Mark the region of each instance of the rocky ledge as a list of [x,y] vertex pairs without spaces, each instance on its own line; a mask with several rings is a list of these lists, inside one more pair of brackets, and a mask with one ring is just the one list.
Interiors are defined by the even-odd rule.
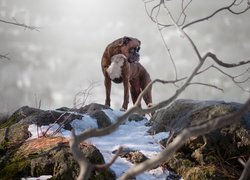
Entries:
[[[58,136],[57,137],[46,134],[41,134],[41,137],[36,139],[29,139],[31,135],[28,129],[31,124],[35,124],[39,126],[52,124],[56,122],[64,128],[70,130],[72,129],[70,122],[75,119],[81,119],[86,114],[96,119],[99,128],[107,127],[113,122],[102,110],[110,108],[97,104],[91,104],[79,109],[70,109],[65,107],[52,111],[46,111],[25,106],[19,109],[8,118],[0,122],[0,175],[1,179],[19,179],[23,177],[37,177],[43,175],[52,175],[52,179],[75,179],[79,172],[79,166],[74,160],[70,152],[68,139]],[[223,128],[215,130],[204,136],[191,138],[187,143],[166,162],[161,166],[178,174],[185,179],[238,179],[243,169],[243,167],[239,160],[246,162],[250,155],[250,112],[247,112],[239,122]],[[151,119],[149,125],[151,126],[148,132],[154,134],[165,131],[172,131],[172,139],[176,136],[185,128],[195,126],[236,111],[240,108],[241,104],[209,101],[177,100],[169,107],[156,112]],[[87,158],[94,164],[101,164],[105,163],[102,155],[96,147],[87,143],[82,143],[80,147]],[[123,151],[120,156],[127,159],[133,163],[139,163],[144,161],[148,158],[141,153],[136,151]],[[116,179],[116,176],[112,170],[108,169],[96,170],[92,171],[91,179]],[[144,117],[134,114],[128,120],[140,120]],[[160,141],[166,147],[171,140],[167,139]]]
[[[72,129],[70,122],[75,119],[81,119],[84,113],[96,118],[99,128],[105,127],[111,124],[111,120],[106,116],[102,109],[109,109],[109,107],[96,104],[92,104],[77,110],[73,109],[63,108],[53,111],[47,111],[26,106],[19,109],[11,116],[7,119],[0,122],[0,175],[1,179],[20,179],[23,177],[38,177],[42,175],[52,175],[52,179],[75,179],[79,173],[79,166],[75,161],[70,151],[68,139],[58,136],[54,137],[47,134],[41,134],[40,138],[33,139],[29,140],[31,134],[28,130],[29,125],[34,124],[41,126],[55,123],[62,124],[64,129]],[[104,164],[105,162],[103,157],[99,150],[94,146],[90,144],[82,143],[80,147],[82,151],[91,163],[96,164]],[[113,171],[109,169],[104,169],[100,170],[93,170],[92,174],[90,179],[115,179],[115,175]]]

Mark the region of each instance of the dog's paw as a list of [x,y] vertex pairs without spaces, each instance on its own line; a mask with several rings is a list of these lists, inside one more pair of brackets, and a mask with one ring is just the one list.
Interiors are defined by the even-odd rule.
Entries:
[[150,103],[146,106],[149,108],[155,105],[152,104],[154,103]]
[[125,112],[126,110],[126,109],[122,107],[120,110],[121,111]]

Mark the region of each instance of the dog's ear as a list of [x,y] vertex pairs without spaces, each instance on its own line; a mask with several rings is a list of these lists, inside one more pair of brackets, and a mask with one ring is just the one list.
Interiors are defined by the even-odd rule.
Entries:
[[131,41],[131,38],[130,38],[126,36],[125,35],[122,39],[122,45],[126,45],[130,42],[128,41]]

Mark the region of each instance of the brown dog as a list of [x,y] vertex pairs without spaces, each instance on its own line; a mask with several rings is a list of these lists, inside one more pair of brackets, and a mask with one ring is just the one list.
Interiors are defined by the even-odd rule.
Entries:
[[[105,105],[111,106],[110,105],[111,81],[118,83],[123,83],[124,87],[124,99],[122,107],[123,111],[127,109],[129,101],[129,83],[130,85],[130,90],[133,103],[135,103],[139,95],[144,88],[149,84],[151,80],[150,76],[146,70],[139,62],[139,52],[141,43],[138,39],[124,36],[124,37],[116,40],[107,46],[104,52],[101,63],[102,69],[105,79],[106,96]],[[152,103],[151,86],[146,93],[143,98],[145,102],[149,107]]]

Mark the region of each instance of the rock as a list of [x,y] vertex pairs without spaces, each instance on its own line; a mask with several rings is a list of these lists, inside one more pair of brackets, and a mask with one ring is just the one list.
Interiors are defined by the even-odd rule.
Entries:
[[89,115],[97,120],[98,128],[104,128],[110,125],[111,125],[111,121],[109,117],[104,113],[106,112],[100,111],[95,111]]
[[[31,136],[30,132],[28,130],[29,125],[34,124],[39,126],[48,125],[55,123],[62,124],[64,129],[68,130],[72,129],[70,122],[75,119],[82,119],[85,114],[81,114],[74,112],[72,112],[71,109],[65,107],[61,108],[56,111],[51,110],[47,111],[26,106],[19,109],[15,112],[8,118],[5,119],[0,122],[0,154],[4,153],[13,146],[20,145],[27,139]],[[109,107],[94,103],[83,107],[89,114],[91,116],[97,120],[98,126],[99,128],[103,128],[111,125],[111,121],[107,115],[101,110],[109,108]]]
[[145,119],[145,116],[144,116],[137,114],[131,114],[130,116],[129,114],[128,121],[137,121],[135,122],[141,121]]
[[120,155],[120,157],[124,157],[129,161],[134,164],[137,164],[143,162],[148,159],[144,154],[139,151],[133,151],[125,153],[124,153]]
[[[60,137],[44,137],[37,139],[26,141],[31,135],[27,128],[32,124],[37,124],[38,126],[47,125],[55,123],[62,124],[65,129],[71,130],[70,122],[75,119],[81,119],[85,115],[76,112],[72,112],[71,109],[65,107],[54,111],[46,111],[25,106],[19,109],[8,118],[1,121],[0,126],[0,179],[19,179],[23,177],[46,175],[53,175],[52,179],[75,179],[79,171],[78,165],[74,160],[71,154],[67,139]],[[97,119],[98,125],[101,128],[109,126],[111,122],[107,115],[101,110],[106,107],[104,106],[96,104],[85,106],[89,115]],[[82,151],[92,163],[103,164],[104,160],[102,155],[98,149],[91,145],[81,144]],[[91,176],[91,179],[115,179],[115,175],[111,170],[107,170],[94,170]]]
[[[19,179],[23,177],[37,177],[43,175],[53,175],[52,179],[75,179],[79,173],[79,168],[78,164],[74,160],[70,151],[69,144],[67,139],[62,137],[51,137],[49,138],[43,138],[35,139],[28,141],[22,144],[10,157],[7,161],[1,163],[0,166],[1,167],[0,174],[1,179]],[[103,164],[104,160],[102,154],[92,145],[83,144],[85,145],[81,145],[82,151],[86,156],[91,163]],[[93,170],[90,180],[91,179],[115,179],[114,173],[108,169],[101,170],[103,171]]]
[[17,123],[23,119],[36,112],[38,112],[41,110],[33,108],[26,106],[24,106],[22,107],[15,112],[7,119],[6,120],[6,121],[0,123],[0,128],[4,128],[9,127],[13,124]]
[[[137,164],[143,162],[148,159],[144,154],[139,151],[128,148],[123,148],[122,153],[121,151],[119,155],[121,158],[125,158],[130,162],[134,164]],[[117,150],[115,150],[112,152],[113,154],[117,153]]]
[[226,103],[222,102],[208,101],[202,101],[182,100],[176,100],[171,106],[166,109],[158,110],[153,116],[150,121],[152,122],[152,128],[148,132],[152,134],[171,130],[176,133],[181,131],[184,128],[201,124],[217,117],[225,115],[233,112],[237,110],[239,106],[239,104]]
[[73,129],[69,123],[70,122],[74,119],[81,119],[83,115],[74,114],[69,112],[65,113],[65,112],[50,111],[46,111],[39,109],[32,108],[27,106],[24,106],[19,109],[15,112],[5,121],[0,124],[0,154],[5,153],[8,149],[8,151],[12,151],[13,146],[17,146],[20,145],[27,139],[31,136],[30,132],[28,130],[29,125],[34,124],[38,125],[39,126],[52,124],[56,122],[60,124],[60,123],[64,123],[64,128],[69,130]]
[[[166,163],[169,169],[174,171],[181,175],[185,179],[238,179],[244,167],[238,162],[238,157],[247,160],[250,155],[250,134],[249,136],[250,128],[249,124],[250,122],[250,112],[247,112],[239,123],[233,124],[223,128],[215,130],[202,137],[193,137],[180,148]],[[212,120],[217,117],[227,115],[236,111],[240,108],[241,105],[236,103],[231,103],[206,101],[177,100],[168,108],[157,111],[151,119],[152,125],[148,133],[156,133],[170,130],[175,133],[173,137],[179,134],[180,131],[185,128],[195,126]]]
[[77,110],[77,112],[85,114],[85,113],[90,114],[94,113],[94,112],[103,110],[108,109],[110,109],[110,107],[105,105],[95,103],[91,103],[91,104],[85,106]]
[[110,107],[108,106],[103,105],[95,103],[91,103],[91,104],[85,106],[77,110],[77,112],[84,113],[85,113],[94,118],[97,120],[98,128],[104,128],[110,125],[111,125],[111,121],[109,117],[106,115],[104,111],[101,110],[110,109]]

